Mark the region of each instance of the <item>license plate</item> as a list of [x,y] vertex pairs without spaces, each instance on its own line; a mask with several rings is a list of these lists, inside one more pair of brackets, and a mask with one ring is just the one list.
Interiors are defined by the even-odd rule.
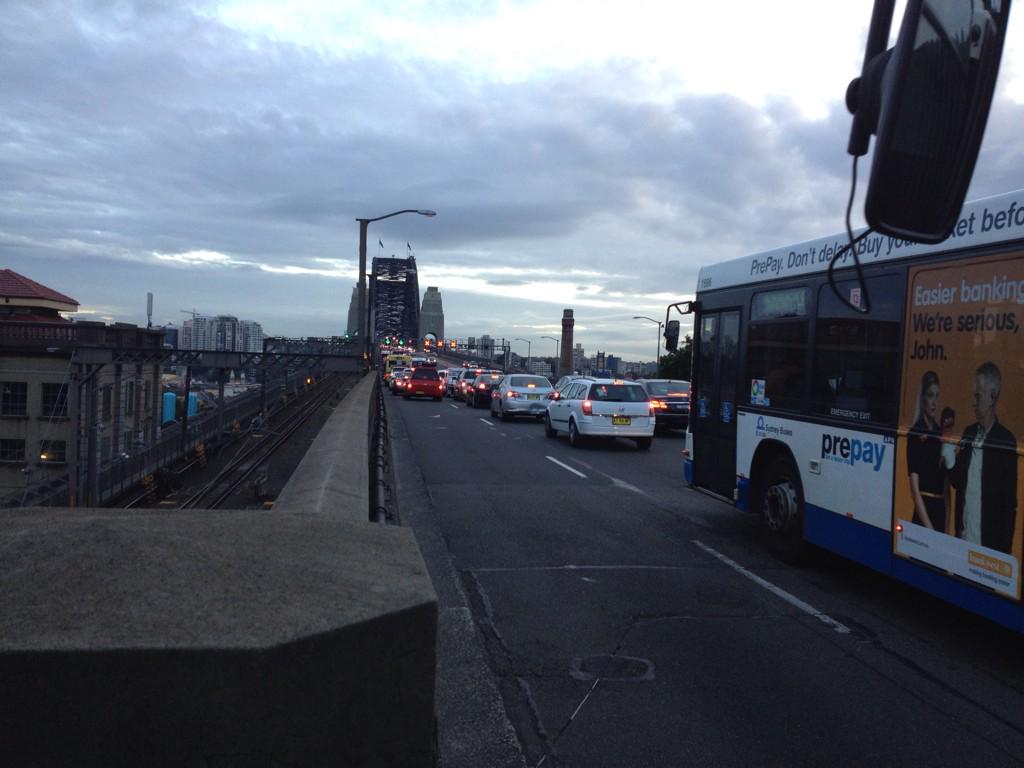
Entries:
[[422,390],[417,390],[415,393],[415,394],[420,395],[422,395],[426,393]]
[[631,418],[627,416],[612,416],[612,425],[629,425],[631,422]]
[[538,400],[540,396],[538,395],[540,394],[528,394],[527,397],[528,400]]

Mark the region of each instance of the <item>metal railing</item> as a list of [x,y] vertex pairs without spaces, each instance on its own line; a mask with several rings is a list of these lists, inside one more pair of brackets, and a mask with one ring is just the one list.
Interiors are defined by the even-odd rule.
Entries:
[[383,396],[383,388],[377,376],[371,401],[369,424],[369,443],[370,521],[392,524],[400,524],[395,488],[386,408]]

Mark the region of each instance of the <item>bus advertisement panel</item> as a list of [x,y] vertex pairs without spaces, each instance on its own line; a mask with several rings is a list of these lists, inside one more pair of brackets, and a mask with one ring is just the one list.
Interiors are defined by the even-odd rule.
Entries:
[[1021,593],[1022,517],[1024,486],[1020,481],[1024,411],[1024,338],[1020,333],[1024,317],[1024,253],[1014,253],[997,257],[982,257],[911,268],[909,274],[894,500],[893,546],[896,555],[919,560],[1019,601]]

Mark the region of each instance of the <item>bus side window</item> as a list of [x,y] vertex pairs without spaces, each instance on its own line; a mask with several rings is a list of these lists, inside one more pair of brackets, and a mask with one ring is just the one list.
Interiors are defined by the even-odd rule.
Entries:
[[808,321],[751,324],[749,331],[748,352],[748,381],[765,380],[765,406],[789,410],[802,410],[804,397],[805,361],[808,339]]
[[751,304],[751,322],[749,327],[747,355],[747,382],[764,381],[764,401],[755,404],[787,410],[804,410],[806,370],[805,364],[809,333],[809,323],[806,319],[809,295],[808,288],[800,287],[760,292],[754,295]]
[[[872,312],[868,315],[856,314],[839,303],[828,286],[823,287],[819,295],[817,328],[814,343],[815,370],[814,375],[814,409],[821,415],[861,422],[895,424],[898,404],[897,374],[900,351],[899,345],[901,302],[899,298],[902,288],[893,278],[875,278],[868,281],[872,297]],[[840,283],[840,292],[855,287],[856,283]]]

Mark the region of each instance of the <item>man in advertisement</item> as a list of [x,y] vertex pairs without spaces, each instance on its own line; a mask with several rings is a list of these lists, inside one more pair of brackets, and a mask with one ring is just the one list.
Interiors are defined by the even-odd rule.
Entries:
[[967,428],[957,446],[947,445],[943,447],[943,459],[948,470],[951,485],[956,489],[956,535],[964,540],[1011,555],[1017,512],[1017,461],[1015,436],[997,419],[996,408],[1002,388],[1001,372],[994,362],[985,362],[976,369],[973,388],[973,408],[976,422]]

